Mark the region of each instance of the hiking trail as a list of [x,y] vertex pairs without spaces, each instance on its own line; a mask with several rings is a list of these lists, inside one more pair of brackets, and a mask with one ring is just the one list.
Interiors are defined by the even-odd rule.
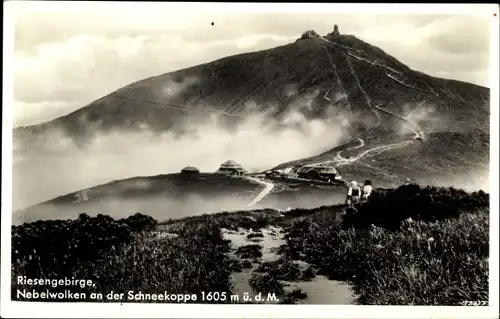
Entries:
[[[390,111],[384,109],[378,105],[372,105],[372,101],[362,86],[359,79],[349,58],[351,57],[364,62],[384,69],[394,74],[403,75],[400,71],[394,69],[379,63],[361,57],[352,53],[352,49],[347,46],[338,44],[328,40],[321,36],[320,39],[331,45],[344,48],[348,52],[342,52],[342,55],[345,59],[350,72],[354,79],[357,86],[365,98],[366,104],[370,110],[375,114],[378,121],[377,126],[380,124],[380,116],[379,112],[383,112],[387,114],[395,117],[411,125],[406,127],[414,134],[417,139],[424,139],[424,132],[418,125],[409,119],[396,114]],[[364,147],[365,143],[363,139],[357,138],[360,143],[360,145],[337,152],[334,159],[318,163],[314,163],[313,166],[317,166],[331,164],[338,166],[346,165],[357,161],[369,155],[377,155],[381,153],[405,146],[413,142],[412,140],[391,144],[377,146],[364,151],[355,156],[347,158],[342,156],[343,151],[358,149]],[[338,74],[336,65],[333,62],[333,60],[329,54],[329,59],[340,87],[345,95],[344,87]],[[393,74],[385,73],[386,76],[409,88],[415,88],[397,79]],[[331,103],[333,103],[327,96],[330,90],[322,97]]]
[[255,205],[271,192],[275,185],[273,183],[266,181],[261,180],[257,178],[251,177],[245,177],[248,179],[256,182],[266,187],[254,198],[252,202],[247,205],[249,206],[253,206]]
[[335,166],[341,166],[353,163],[360,160],[368,155],[372,155],[374,153],[373,155],[377,155],[384,152],[408,145],[414,141],[406,141],[398,143],[391,144],[378,146],[364,151],[355,156],[347,158],[343,157],[342,154],[344,151],[357,149],[365,146],[365,142],[359,138],[356,140],[360,141],[360,145],[337,152],[334,159],[314,164],[314,166],[318,166],[331,164],[335,164]]
[[424,133],[422,129],[415,123],[407,118],[403,117],[384,109],[377,105],[375,105],[375,108],[385,113],[393,116],[399,119],[408,123],[415,128],[411,130],[411,128],[407,126],[407,127],[411,132],[415,134],[415,138],[419,138],[423,139],[424,137]]

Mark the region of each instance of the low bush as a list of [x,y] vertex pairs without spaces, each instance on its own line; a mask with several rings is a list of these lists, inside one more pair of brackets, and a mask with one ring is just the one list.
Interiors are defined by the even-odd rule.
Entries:
[[291,260],[283,258],[270,262],[265,262],[260,265],[255,272],[266,273],[279,280],[290,281],[295,281],[301,278],[302,273],[299,266]]
[[257,233],[257,232],[255,233],[251,233],[247,235],[247,239],[259,238],[263,238],[264,236],[261,232]]
[[296,304],[298,300],[305,299],[307,298],[307,294],[301,290],[300,289],[296,289],[291,292],[285,294],[284,298],[278,303],[283,304]]
[[261,253],[262,246],[255,244],[249,244],[251,245],[247,245],[239,247],[238,247],[235,253],[241,257],[242,258],[248,258],[257,259],[261,257],[262,257],[262,251]]
[[[159,237],[153,232],[148,231],[157,223],[151,217],[137,214],[126,219],[116,220],[108,216],[100,215],[94,218],[82,213],[77,220],[39,221],[12,227],[12,300],[21,300],[16,292],[24,290],[42,292],[48,288],[53,292],[63,292],[67,287],[24,286],[17,283],[17,276],[24,276],[33,279],[56,279],[71,278],[91,280],[95,283],[95,287],[72,287],[71,292],[83,292],[89,296],[91,292],[107,293],[111,291],[126,293],[130,291],[148,293],[197,294],[199,298],[202,291],[230,292],[230,279],[231,269],[228,255],[229,245],[222,237],[221,231],[209,224],[183,229],[182,235],[175,237]],[[94,301],[101,302],[104,300],[72,300],[59,298],[51,301]]]
[[436,221],[456,217],[462,212],[480,209],[487,209],[489,206],[489,195],[482,191],[471,193],[453,188],[421,187],[418,185],[409,184],[395,189],[381,189],[374,191],[369,201],[357,206],[357,213],[345,216],[344,221],[345,227],[367,228],[372,224],[389,228],[398,228],[401,221],[410,218],[415,220]]
[[276,294],[276,296],[284,296],[285,292],[283,285],[277,278],[272,276],[268,274],[262,274],[254,273],[250,279],[249,283],[252,289],[258,293],[267,294]]
[[340,218],[325,218],[320,214],[296,221],[289,229],[286,238],[288,246],[282,253],[302,259],[318,267],[318,274],[325,275],[330,279],[350,281],[358,295],[357,302],[361,304],[396,305],[458,305],[465,300],[488,300],[489,211],[487,207],[488,195],[480,192],[470,194],[452,189],[424,188],[409,185],[395,190],[383,190],[367,203],[358,207],[358,213],[354,216],[347,215]]

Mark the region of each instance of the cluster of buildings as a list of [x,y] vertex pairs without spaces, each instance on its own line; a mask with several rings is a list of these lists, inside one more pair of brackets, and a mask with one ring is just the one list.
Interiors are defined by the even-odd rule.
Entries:
[[[342,180],[341,174],[336,167],[329,165],[299,165],[294,167],[283,170],[276,170],[268,171],[263,174],[255,175],[258,177],[272,179],[297,179],[312,180],[331,183]],[[228,160],[221,164],[219,169],[214,173],[232,176],[244,176],[250,173],[238,163],[233,160]],[[197,175],[201,172],[195,167],[189,166],[182,169],[181,174],[189,176]]]
[[[319,38],[320,36],[316,31],[312,30],[308,30],[303,33],[300,38],[297,39],[296,42],[301,40],[313,38]],[[340,34],[338,27],[338,25],[334,25],[334,30],[330,33],[327,34],[327,36],[331,36],[331,35],[335,36],[339,36]]]
[[302,179],[320,181],[333,183],[334,181],[342,179],[340,173],[336,167],[329,165],[299,165],[294,167],[283,170],[268,171],[264,174],[266,178],[274,179],[278,178],[293,179]]
[[[238,163],[233,160],[229,160],[223,163],[222,163],[218,170],[214,173],[219,174],[221,174],[235,176],[243,176],[248,174],[248,171],[245,169]],[[186,167],[181,170],[181,174],[190,176],[193,175],[198,175],[200,172],[198,168],[190,166]]]

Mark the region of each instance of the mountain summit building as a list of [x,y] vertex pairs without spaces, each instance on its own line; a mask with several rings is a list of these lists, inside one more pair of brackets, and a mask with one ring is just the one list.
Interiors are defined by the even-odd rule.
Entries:
[[338,25],[334,25],[334,29],[332,35],[336,35],[336,36],[340,35],[339,28],[338,30]]

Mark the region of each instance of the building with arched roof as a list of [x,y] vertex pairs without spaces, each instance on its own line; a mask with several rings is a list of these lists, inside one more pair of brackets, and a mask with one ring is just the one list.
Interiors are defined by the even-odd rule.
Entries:
[[215,172],[219,174],[234,175],[240,175],[238,176],[244,175],[248,173],[241,165],[233,160],[229,160],[221,164],[220,168]]
[[198,175],[200,172],[198,168],[191,166],[187,166],[189,167],[186,167],[181,170],[181,174],[186,175]]

